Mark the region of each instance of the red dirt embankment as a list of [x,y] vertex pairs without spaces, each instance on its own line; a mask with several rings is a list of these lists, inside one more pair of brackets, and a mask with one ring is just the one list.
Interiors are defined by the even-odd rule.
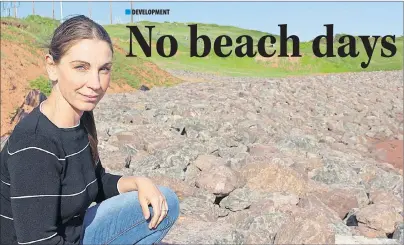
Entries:
[[[30,90],[29,82],[41,76],[48,77],[45,66],[45,57],[46,51],[38,48],[33,48],[20,40],[27,40],[32,43],[36,42],[33,38],[11,30],[6,27],[11,24],[3,21],[1,23],[1,33],[6,35],[16,37],[11,40],[7,39],[2,36],[1,41],[1,127],[1,136],[9,134],[15,126],[16,122],[11,123],[12,117],[16,114],[17,110],[23,103],[26,96]],[[152,69],[145,71],[138,67],[133,67],[133,75],[140,79],[150,76],[155,77],[158,84],[173,76],[150,63]],[[115,93],[128,92],[137,90],[129,85],[124,81],[116,81],[112,80],[106,94]],[[114,48],[119,52],[125,52],[115,45]],[[150,87],[155,85],[144,82],[143,84]],[[12,24],[19,29],[21,26]]]

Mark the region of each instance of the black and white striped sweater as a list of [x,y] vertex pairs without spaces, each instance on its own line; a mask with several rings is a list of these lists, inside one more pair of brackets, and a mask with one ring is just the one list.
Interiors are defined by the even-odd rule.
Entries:
[[77,126],[70,128],[59,128],[50,121],[40,110],[40,106],[38,106],[16,125],[1,153],[1,171],[0,234],[1,244],[43,244],[62,245],[79,244],[83,220],[86,209],[94,202],[99,202],[119,194],[117,183],[121,176],[106,173],[99,160],[94,170],[88,137],[88,133],[81,122]]

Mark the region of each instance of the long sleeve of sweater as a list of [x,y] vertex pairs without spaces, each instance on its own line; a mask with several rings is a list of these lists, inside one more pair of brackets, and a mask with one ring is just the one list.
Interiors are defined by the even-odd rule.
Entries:
[[118,189],[118,183],[119,179],[123,176],[109,173],[106,172],[104,167],[102,165],[101,160],[99,160],[96,167],[96,175],[99,189],[98,194],[95,200],[95,202],[99,203],[107,199],[115,196],[120,194],[119,190]]
[[10,196],[11,206],[18,244],[31,244],[74,245],[58,234],[58,219],[60,211],[61,185],[61,175],[62,165],[58,156],[56,146],[44,137],[37,135],[32,135],[10,146],[9,157],[7,164],[10,177]]

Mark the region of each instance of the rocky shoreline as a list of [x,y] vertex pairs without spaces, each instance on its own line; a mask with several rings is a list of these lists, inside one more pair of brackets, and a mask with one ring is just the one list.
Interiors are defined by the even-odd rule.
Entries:
[[221,77],[184,71],[170,71],[175,75],[183,77],[195,77],[206,82],[191,81],[168,88],[156,87],[148,91],[106,95],[95,110],[101,157],[106,168],[112,173],[148,176],[154,179],[156,184],[169,186],[179,195],[181,203],[181,215],[177,223],[162,242],[172,244],[298,244],[403,244],[403,200],[402,153],[393,156],[383,148],[377,147],[384,142],[395,142],[396,146],[402,146],[403,134],[403,71],[350,73],[274,79]]

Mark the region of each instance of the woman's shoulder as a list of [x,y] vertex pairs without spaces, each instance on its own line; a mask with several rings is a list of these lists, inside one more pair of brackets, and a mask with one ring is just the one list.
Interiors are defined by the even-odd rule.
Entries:
[[9,155],[13,155],[19,152],[28,150],[39,151],[52,154],[52,155],[59,156],[59,148],[57,143],[51,138],[45,135],[36,133],[25,134],[25,135],[12,133],[8,139],[8,141],[3,150],[7,150]]
[[28,135],[33,133],[37,130],[38,126],[39,118],[38,107],[36,107],[33,109],[17,123],[12,131],[11,135],[14,135],[14,137],[17,135]]
[[53,153],[53,154],[58,155],[58,143],[54,136],[46,130],[42,129],[39,123],[39,118],[36,107],[30,114],[23,118],[15,127],[10,135],[8,139],[7,146],[7,150],[11,153],[27,149],[40,150]]

